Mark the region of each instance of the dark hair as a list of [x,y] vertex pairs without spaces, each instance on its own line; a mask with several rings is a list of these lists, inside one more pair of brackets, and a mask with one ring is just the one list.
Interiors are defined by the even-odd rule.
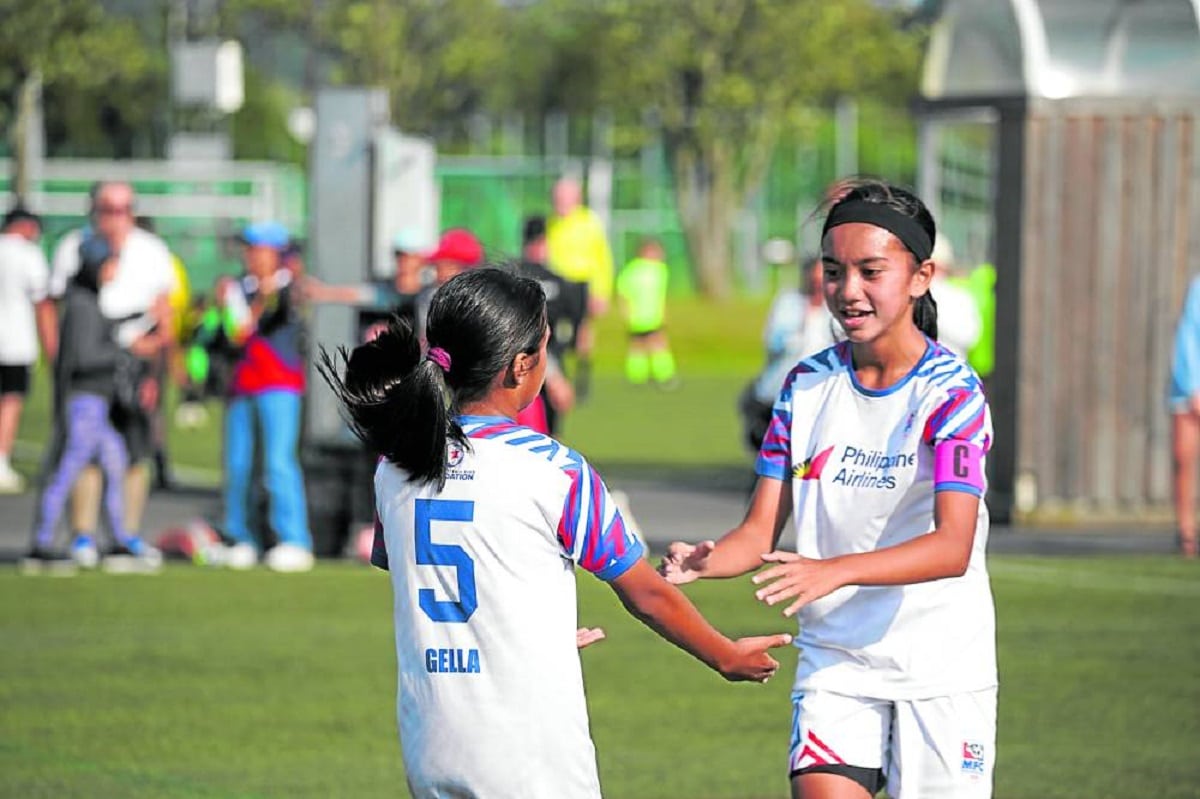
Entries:
[[427,335],[429,349],[440,348],[449,357],[447,370],[423,353],[417,336],[408,322],[394,316],[384,334],[347,354],[344,348],[338,351],[345,364],[343,377],[338,377],[335,361],[322,347],[318,369],[339,400],[349,427],[362,442],[392,463],[408,472],[415,481],[444,484],[448,440],[468,447],[466,437],[454,418],[462,405],[485,397],[496,377],[509,367],[517,353],[536,354],[546,330],[545,296],[539,283],[493,267],[468,271],[451,279],[435,293],[428,314]]
[[100,274],[105,263],[115,255],[108,241],[99,235],[88,235],[82,241],[79,248],[79,267],[72,279],[73,283],[93,293],[98,293],[101,287]]
[[546,217],[539,215],[527,217],[523,224],[522,239],[522,245],[525,246],[537,240],[545,237],[547,229]]
[[4,215],[3,220],[0,224],[0,228],[6,229],[15,224],[21,222],[33,222],[41,231],[42,227],[42,222],[39,216],[23,206],[18,204],[13,207]]
[[[839,182],[839,191],[828,209],[829,214],[842,203],[859,202],[879,204],[910,218],[922,228],[928,236],[930,242],[936,241],[936,226],[933,216],[924,203],[910,190],[881,181],[869,179],[857,179],[852,182]],[[927,292],[916,299],[913,311],[914,324],[929,338],[937,340],[937,306],[931,292]],[[918,267],[921,261],[918,255],[913,251]]]

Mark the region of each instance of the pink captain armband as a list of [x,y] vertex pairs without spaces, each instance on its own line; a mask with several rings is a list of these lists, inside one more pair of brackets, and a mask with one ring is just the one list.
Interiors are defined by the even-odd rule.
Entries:
[[934,491],[961,491],[979,496],[983,495],[985,484],[983,470],[983,449],[967,441],[950,439],[936,443],[934,450]]

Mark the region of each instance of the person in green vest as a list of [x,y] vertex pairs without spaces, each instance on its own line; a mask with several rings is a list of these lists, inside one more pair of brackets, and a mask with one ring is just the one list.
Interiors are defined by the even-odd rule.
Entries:
[[988,381],[994,369],[995,349],[995,295],[996,269],[991,263],[984,263],[976,267],[965,279],[963,285],[974,300],[981,320],[981,330],[980,335],[974,346],[968,351],[968,362],[984,381]]
[[616,289],[625,310],[630,341],[625,364],[626,376],[630,383],[640,386],[650,380],[663,389],[677,386],[676,363],[670,348],[664,325],[669,272],[662,245],[656,239],[646,238],[640,243],[636,257],[623,268],[617,279]]

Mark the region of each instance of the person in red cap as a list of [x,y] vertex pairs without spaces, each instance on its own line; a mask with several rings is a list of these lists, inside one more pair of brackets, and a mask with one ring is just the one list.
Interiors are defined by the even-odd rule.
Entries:
[[432,299],[436,290],[458,274],[483,265],[485,259],[483,246],[475,235],[465,228],[451,228],[443,233],[435,250],[428,258],[435,270],[435,283],[423,289],[417,298],[417,333],[423,342],[425,325]]

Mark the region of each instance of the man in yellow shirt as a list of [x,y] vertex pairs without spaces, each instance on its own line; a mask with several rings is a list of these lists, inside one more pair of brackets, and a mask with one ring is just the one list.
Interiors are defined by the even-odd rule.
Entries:
[[581,186],[577,180],[565,177],[556,182],[552,190],[553,216],[548,220],[547,231],[548,264],[551,270],[570,281],[586,283],[588,287],[588,318],[581,326],[577,340],[577,391],[581,399],[586,396],[590,375],[590,358],[594,343],[594,333],[590,318],[602,315],[607,312],[613,291],[614,269],[612,255],[602,223],[595,213],[583,205]]

